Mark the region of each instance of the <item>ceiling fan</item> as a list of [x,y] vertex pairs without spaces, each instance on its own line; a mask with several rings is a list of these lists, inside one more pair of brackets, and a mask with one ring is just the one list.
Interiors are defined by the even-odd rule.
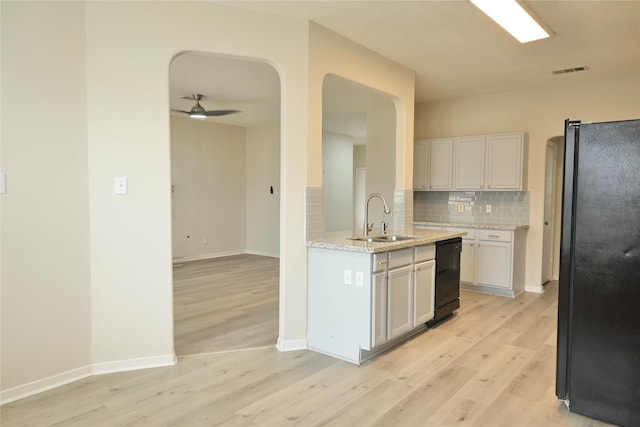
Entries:
[[200,105],[200,101],[205,97],[200,94],[192,94],[194,95],[182,97],[182,99],[190,99],[195,100],[195,104],[190,111],[178,110],[172,110],[179,112],[187,114],[192,118],[196,118],[200,119],[208,117],[221,116],[238,113],[242,111],[238,110],[231,109],[225,110],[206,110]]

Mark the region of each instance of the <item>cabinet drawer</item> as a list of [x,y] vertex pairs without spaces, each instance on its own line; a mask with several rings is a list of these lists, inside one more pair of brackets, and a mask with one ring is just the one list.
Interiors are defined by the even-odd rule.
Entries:
[[372,271],[373,273],[382,271],[383,270],[387,267],[388,259],[388,254],[387,252],[383,252],[381,253],[377,253],[373,254],[373,262],[372,266],[373,270]]
[[506,242],[512,242],[513,231],[497,230],[478,230],[477,235],[479,240],[497,241]]
[[408,265],[413,263],[413,252],[414,248],[406,248],[389,252],[389,262],[388,266],[390,270],[391,269]]
[[415,249],[415,263],[431,260],[435,258],[435,245],[432,244],[428,245],[417,246]]

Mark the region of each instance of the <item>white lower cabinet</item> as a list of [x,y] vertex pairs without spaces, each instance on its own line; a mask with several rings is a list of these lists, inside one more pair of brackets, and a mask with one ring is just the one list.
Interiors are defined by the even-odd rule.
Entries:
[[464,289],[513,297],[524,291],[526,242],[526,229],[507,230],[459,228],[449,227],[426,226],[421,228],[441,230],[449,230],[464,231],[468,234],[462,238],[462,251],[460,261],[460,275],[461,287]]
[[503,288],[511,289],[512,285],[511,275],[512,263],[512,243],[485,241],[478,242],[477,259],[477,269],[476,282],[481,285],[497,286]]
[[434,318],[435,288],[435,260],[428,261],[419,263],[414,266],[414,284],[413,326],[418,326],[427,322]]
[[387,271],[373,274],[372,284],[374,288],[373,291],[372,316],[372,347],[379,346],[387,341]]
[[413,279],[412,281],[413,265],[390,270],[388,276],[388,338],[392,339],[401,335],[413,328]]
[[476,244],[475,239],[462,239],[462,251],[460,259],[460,278],[461,282],[471,283],[475,283],[476,261]]

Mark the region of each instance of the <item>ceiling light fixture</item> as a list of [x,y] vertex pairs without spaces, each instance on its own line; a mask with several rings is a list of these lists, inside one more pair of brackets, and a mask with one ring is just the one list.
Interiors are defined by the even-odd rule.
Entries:
[[190,111],[189,115],[191,118],[202,119],[206,118],[205,111],[205,110],[199,103],[200,98],[196,98],[196,103],[194,107]]
[[521,43],[524,43],[549,37],[549,34],[514,0],[469,0],[476,6],[507,31]]

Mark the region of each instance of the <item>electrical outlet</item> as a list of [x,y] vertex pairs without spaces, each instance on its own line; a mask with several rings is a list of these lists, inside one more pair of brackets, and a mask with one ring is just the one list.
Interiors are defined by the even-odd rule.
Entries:
[[464,204],[460,203],[458,205],[458,211],[459,213],[463,213],[465,211],[465,207]]
[[347,285],[351,285],[352,283],[352,271],[350,270],[344,270],[344,284]]
[[492,212],[492,208],[491,204],[487,204],[485,207],[485,209],[486,213],[490,213]]
[[356,272],[355,282],[355,286],[359,287],[363,287],[364,285],[364,276],[363,272]]

